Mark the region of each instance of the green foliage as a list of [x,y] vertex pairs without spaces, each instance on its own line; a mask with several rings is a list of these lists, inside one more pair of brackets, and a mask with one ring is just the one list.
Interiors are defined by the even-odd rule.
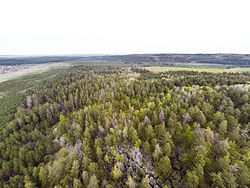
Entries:
[[131,176],[132,175],[129,175],[126,183],[128,187],[129,188],[136,188],[137,186],[137,185]]
[[118,166],[116,164],[112,169],[111,173],[111,177],[116,181],[121,177],[122,173]]
[[23,103],[25,103],[26,95],[29,95],[33,93],[33,91],[38,89],[39,84],[43,84],[43,82],[47,80],[51,80],[57,75],[65,71],[63,70],[65,69],[54,69],[56,70],[51,70],[40,74],[36,74],[24,76],[14,79],[2,82],[0,82],[0,130],[2,126],[3,126],[13,118],[16,111],[16,108],[20,106]]
[[138,148],[141,146],[142,142],[139,138],[135,143],[134,145],[137,149]]
[[194,188],[198,186],[199,182],[199,177],[197,176],[195,171],[187,171],[186,176],[185,175],[188,187],[190,187]]
[[[13,105],[9,102],[2,104],[18,108],[12,111],[6,110],[7,114],[1,121],[5,122],[0,131],[0,187],[97,187],[101,186],[116,187],[123,185],[130,187],[150,187],[154,179],[160,187],[229,187],[247,187],[249,183],[249,144],[248,135],[250,116],[250,94],[246,88],[235,88],[234,84],[246,84],[250,79],[249,73],[222,73],[214,75],[210,73],[198,73],[182,71],[155,74],[145,71],[140,72],[140,77],[131,80],[127,72],[133,69],[105,66],[76,66],[64,73],[55,75],[52,81],[41,82],[35,87],[23,94],[23,98],[13,98]],[[8,81],[5,88],[1,83],[0,87],[12,91],[11,86],[25,89],[32,87],[27,83],[23,88],[16,83]]]
[[172,168],[170,160],[168,157],[169,156],[165,156],[161,158],[160,158],[158,162],[157,163],[156,167],[157,173],[162,179],[166,177],[169,177],[172,171]]
[[149,178],[147,176],[143,178],[141,184],[141,188],[150,188],[151,186],[150,185]]
[[87,187],[88,188],[98,188],[99,187],[98,182],[98,180],[96,176],[94,175],[93,174],[90,178],[89,183]]

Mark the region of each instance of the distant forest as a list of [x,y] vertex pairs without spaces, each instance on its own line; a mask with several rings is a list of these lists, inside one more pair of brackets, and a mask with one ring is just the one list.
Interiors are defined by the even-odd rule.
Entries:
[[126,64],[137,63],[142,64],[140,63],[145,63],[167,65],[175,63],[195,63],[218,64],[228,65],[243,66],[250,66],[250,54],[133,54],[131,55],[99,55],[93,56],[85,55],[51,56],[0,56],[0,65],[8,65],[33,64],[53,62],[61,62],[78,60],[85,61],[105,61],[122,62]]

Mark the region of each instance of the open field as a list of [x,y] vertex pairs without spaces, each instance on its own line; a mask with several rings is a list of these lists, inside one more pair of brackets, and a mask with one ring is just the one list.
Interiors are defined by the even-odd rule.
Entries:
[[25,65],[19,65],[12,71],[10,71],[6,73],[1,73],[0,76],[0,82],[2,82],[22,76],[31,74],[35,74],[45,72],[51,69],[55,69],[59,68],[68,67],[72,65],[70,62],[62,62],[58,63],[49,63],[43,64]]
[[231,72],[244,72],[246,71],[250,72],[250,67],[243,67],[229,68],[222,66],[215,67],[215,66],[197,67],[189,67],[171,66],[164,66],[160,67],[156,66],[151,66],[153,67],[145,67],[145,69],[156,73],[160,72],[171,71],[189,71],[206,72],[216,73]]

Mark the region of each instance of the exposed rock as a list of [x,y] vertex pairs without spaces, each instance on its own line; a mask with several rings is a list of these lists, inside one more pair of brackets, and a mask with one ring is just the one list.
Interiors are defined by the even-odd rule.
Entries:
[[32,96],[27,96],[26,103],[26,104],[29,109],[32,108],[33,104]]
[[147,115],[146,117],[145,115],[144,120],[144,124],[148,124],[150,121],[150,120]]
[[108,183],[106,179],[104,179],[103,181],[102,179],[101,187],[105,188]]
[[65,145],[65,141],[63,137],[60,137],[59,140],[59,144],[60,146],[64,146]]
[[156,185],[156,180],[152,177],[150,177],[149,180],[150,185],[152,186]]
[[184,124],[190,121],[191,119],[191,118],[189,113],[187,113],[181,117],[183,117],[182,123],[183,122]]
[[157,181],[156,181],[159,186],[161,186],[163,184],[162,179],[161,181],[158,177]]
[[181,177],[180,173],[177,171],[173,171],[173,172],[170,179],[173,180],[181,181],[182,178]]
[[99,126],[98,129],[100,133],[104,132],[104,130],[103,126]]
[[173,160],[172,165],[174,169],[179,170],[181,169],[181,162],[177,160]]
[[159,114],[159,118],[162,124],[165,120],[165,115],[163,110],[161,110]]
[[125,171],[125,165],[121,162],[117,162],[116,164],[118,168],[122,171]]
[[129,167],[127,171],[129,173],[127,174],[132,174],[133,172],[133,168],[131,167]]
[[81,148],[82,144],[81,140],[79,139],[78,139],[75,144],[74,148],[77,152],[80,157],[82,157],[83,153]]
[[142,166],[142,162],[141,159],[142,159],[142,155],[139,148],[134,148],[132,149],[131,150],[132,158],[133,160],[137,165]]
[[156,186],[159,187],[163,184],[161,180],[156,175],[154,167],[152,163],[152,158],[149,158],[145,156],[141,153],[140,148],[136,148],[131,146],[126,146],[128,147],[117,147],[118,152],[123,155],[124,161],[123,165],[119,165],[120,170],[122,171],[124,175],[124,179],[126,179],[128,174],[132,176],[134,180],[140,182],[142,177],[143,177],[147,176],[149,179],[151,183],[150,184],[153,188],[156,184]]

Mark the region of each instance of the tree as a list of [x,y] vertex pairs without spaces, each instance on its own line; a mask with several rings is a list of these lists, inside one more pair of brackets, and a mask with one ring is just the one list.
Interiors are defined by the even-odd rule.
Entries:
[[148,141],[146,141],[145,143],[144,141],[143,148],[147,154],[148,153],[150,152],[150,145]]
[[35,183],[32,183],[29,177],[30,176],[25,176],[24,184],[25,182],[24,187],[27,188],[35,188],[35,186],[36,188]]
[[195,171],[192,171],[188,170],[185,176],[187,185],[188,185],[188,187],[192,188],[196,188],[198,186],[199,182],[199,178],[196,174]]
[[83,186],[80,180],[76,178],[74,178],[73,183],[73,187],[75,188],[79,188],[83,187]]
[[223,120],[219,125],[218,129],[219,133],[222,137],[225,137],[227,132],[227,121],[225,120]]
[[136,182],[134,180],[131,176],[132,175],[129,175],[126,183],[129,188],[136,188],[137,186]]
[[236,181],[236,178],[232,172],[224,170],[226,171],[223,172],[223,176],[225,184],[228,185],[229,188],[234,188],[238,187],[238,185]]
[[70,173],[71,173],[71,177],[74,178],[78,178],[79,171],[80,167],[79,162],[78,160],[74,160],[73,163]]
[[157,173],[161,179],[162,178],[169,177],[172,171],[172,168],[170,160],[168,157],[169,156],[164,156],[160,158],[159,162],[157,162],[156,169]]
[[149,179],[147,175],[146,177],[143,178],[141,182],[141,188],[150,188],[151,187],[149,183]]
[[239,159],[235,165],[232,165],[234,166],[232,167],[237,169],[236,173],[237,183],[240,185],[246,185],[246,186],[250,184],[250,175],[249,170],[247,164],[246,165],[243,161],[239,161]]
[[122,173],[118,166],[116,164],[112,169],[111,174],[112,178],[116,181],[121,177]]
[[88,171],[90,174],[94,174],[97,175],[100,171],[99,167],[98,169],[98,164],[94,162],[90,162],[89,166],[88,167]]
[[60,135],[62,135],[66,133],[67,129],[67,121],[66,117],[62,114],[60,114],[60,121],[58,130]]
[[153,157],[155,161],[158,161],[159,158],[162,153],[161,149],[158,143],[157,145],[156,143],[155,148],[153,153]]
[[204,127],[206,122],[206,118],[203,112],[201,110],[198,118],[199,122],[200,123],[202,127]]
[[155,133],[153,128],[151,124],[147,125],[146,124],[145,133],[145,138],[149,141],[151,141],[154,137],[155,139]]
[[138,141],[137,139],[134,145],[136,148],[139,148],[142,142],[139,138]]
[[96,154],[99,160],[101,161],[102,159],[102,151],[100,147],[98,145],[96,148]]
[[44,186],[45,184],[46,186],[48,174],[45,168],[43,167],[41,167],[39,171],[39,178]]
[[108,154],[106,153],[104,157],[104,161],[109,164],[110,162],[110,158]]
[[217,173],[213,172],[209,175],[211,176],[212,184],[213,187],[226,188],[225,184],[224,186],[224,181],[222,177],[223,177],[223,174],[220,172]]
[[98,183],[98,179],[97,179],[96,175],[92,175],[90,178],[89,183],[87,187],[88,188],[98,188],[99,187]]
[[87,186],[89,182],[89,173],[87,171],[83,171],[82,173],[82,177],[81,175],[83,182],[84,186]]

